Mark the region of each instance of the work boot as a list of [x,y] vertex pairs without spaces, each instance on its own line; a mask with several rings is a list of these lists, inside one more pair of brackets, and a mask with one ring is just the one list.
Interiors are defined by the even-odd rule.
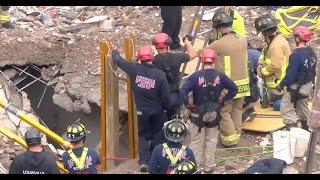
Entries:
[[142,164],[141,166],[140,164],[140,171],[143,172],[148,172],[148,166],[146,164]]
[[286,130],[290,131],[291,128],[296,127],[297,127],[297,122],[295,123],[290,123],[286,124],[286,128],[285,126]]
[[301,128],[307,131],[309,131],[309,126],[307,125],[307,121],[305,120],[301,120]]
[[242,117],[243,117],[242,121],[245,122],[249,122],[254,120],[254,119],[257,115],[257,113],[253,107],[249,109],[244,112]]
[[14,27],[10,21],[9,22],[3,23],[2,26],[3,28],[10,29],[14,29]]

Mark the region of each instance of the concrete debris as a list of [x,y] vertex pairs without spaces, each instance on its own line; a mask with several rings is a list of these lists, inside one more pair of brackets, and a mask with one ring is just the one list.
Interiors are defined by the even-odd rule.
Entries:
[[282,174],[299,174],[299,171],[295,168],[291,166],[286,166],[283,170]]
[[27,112],[31,112],[31,103],[29,99],[28,100],[28,95],[24,92],[21,93],[22,97],[23,105],[23,110]]
[[234,170],[238,169],[239,165],[231,161],[228,161],[224,163],[224,166],[226,170]]
[[52,98],[53,98],[53,102],[66,110],[70,112],[73,112],[73,102],[72,100],[68,95],[64,94],[54,94]]

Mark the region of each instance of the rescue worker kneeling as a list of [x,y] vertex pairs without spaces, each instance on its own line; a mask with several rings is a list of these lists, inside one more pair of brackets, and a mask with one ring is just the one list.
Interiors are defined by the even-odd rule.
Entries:
[[60,172],[56,162],[54,158],[50,153],[44,152],[41,146],[41,141],[42,135],[38,130],[31,128],[25,134],[25,139],[26,143],[28,146],[28,150],[20,155],[16,156],[9,168],[9,174],[60,174]]
[[182,120],[178,118],[180,116],[176,116],[174,119],[165,123],[163,128],[164,132],[167,142],[156,146],[153,151],[149,163],[149,174],[174,174],[173,170],[176,169],[177,165],[189,158],[195,163],[195,158],[192,150],[188,147],[182,144],[188,134],[188,128],[186,124],[182,122]]
[[67,131],[67,136],[68,140],[72,143],[73,149],[68,150],[67,152],[63,153],[62,157],[64,168],[68,170],[70,175],[71,174],[98,174],[98,171],[100,171],[101,163],[101,161],[96,151],[95,150],[90,148],[84,147],[85,139],[86,139],[87,131],[84,125],[78,121],[68,126]]
[[309,29],[303,26],[300,26],[293,29],[293,36],[297,47],[294,51],[289,58],[289,65],[286,70],[286,75],[281,82],[277,88],[278,91],[282,91],[286,87],[287,90],[281,100],[281,105],[280,110],[287,128],[296,127],[297,125],[297,114],[301,121],[301,125],[303,129],[308,130],[307,120],[309,115],[308,102],[308,98],[312,91],[313,86],[315,79],[316,72],[317,57],[314,51],[311,47],[306,45],[307,42],[311,40],[312,35]]
[[[201,52],[200,58],[203,65],[203,70],[201,70],[192,74],[183,85],[180,92],[182,101],[187,108],[191,110],[190,126],[191,139],[191,143],[190,147],[193,151],[195,155],[197,164],[200,170],[210,174],[212,172],[214,165],[215,152],[218,139],[218,128],[221,118],[220,112],[221,108],[220,103],[231,100],[236,96],[238,89],[235,83],[229,78],[225,74],[221,73],[214,69],[214,65],[217,57],[215,52],[210,49],[206,49]],[[221,93],[225,88],[229,92],[222,98],[220,99]],[[189,93],[193,91],[193,103],[189,101]]]

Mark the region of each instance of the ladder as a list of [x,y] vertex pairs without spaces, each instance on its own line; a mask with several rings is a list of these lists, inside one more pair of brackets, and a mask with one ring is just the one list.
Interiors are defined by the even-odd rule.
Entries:
[[[209,40],[210,33],[213,29],[212,28],[208,30],[198,33],[199,31],[203,16],[204,15],[213,12],[217,11],[220,7],[217,7],[211,10],[207,11],[205,11],[206,7],[204,6],[198,6],[194,15],[193,19],[193,23],[192,23],[188,33],[188,37],[192,36],[191,44],[194,45],[196,38],[201,35],[207,34],[207,35],[203,44],[202,49],[206,46]],[[191,111],[186,108],[181,108],[185,110],[180,111],[186,113],[185,116],[182,113],[183,121],[186,122],[189,118],[191,114]],[[183,81],[187,79],[191,74],[187,75],[186,74],[185,72],[187,67],[188,62],[186,63],[184,63],[181,71],[184,76],[182,79]],[[197,64],[194,71],[195,72],[197,72],[199,69],[201,62],[199,58],[197,61]],[[185,48],[183,52],[186,52],[186,48]]]
[[[192,36],[191,44],[194,45],[196,38],[200,36],[201,35],[207,34],[205,41],[202,47],[203,48],[206,46],[209,40],[210,33],[213,29],[212,28],[208,30],[198,33],[199,31],[203,16],[206,14],[211,13],[216,11],[221,7],[217,7],[211,10],[207,11],[205,11],[206,7],[204,6],[198,6],[194,15],[193,19],[193,23],[192,23],[188,33],[188,37]],[[184,63],[181,71],[184,75],[187,73],[185,73],[187,66],[188,63]],[[194,72],[198,71],[201,63],[200,59],[199,59],[195,68],[195,70]],[[185,76],[182,78],[185,79],[189,77],[189,75]],[[183,52],[187,51],[186,50],[186,48],[185,48]]]

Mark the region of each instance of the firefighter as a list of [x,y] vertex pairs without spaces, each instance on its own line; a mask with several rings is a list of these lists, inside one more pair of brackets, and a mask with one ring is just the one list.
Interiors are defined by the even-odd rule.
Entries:
[[197,168],[195,163],[189,159],[188,159],[184,161],[178,165],[176,169],[173,174],[196,174],[197,172]]
[[249,77],[250,93],[251,95],[244,98],[243,112],[242,117],[242,122],[246,122],[253,121],[257,114],[254,108],[255,105],[259,102],[260,92],[258,86],[258,79],[256,73],[256,71],[258,63],[259,58],[261,53],[258,50],[254,49],[248,42],[248,69]]
[[156,146],[153,151],[149,163],[149,174],[173,174],[173,171],[177,166],[179,164],[187,159],[189,159],[195,162],[195,158],[192,150],[188,147],[182,144],[188,134],[188,128],[186,124],[182,122],[182,121],[177,114],[174,119],[165,123],[163,127],[164,132],[167,142]]
[[101,165],[101,161],[97,152],[93,149],[85,147],[84,144],[86,139],[87,131],[84,125],[78,121],[68,126],[67,131],[67,135],[68,141],[72,143],[73,148],[62,154],[62,157],[64,168],[68,170],[70,175],[71,174],[96,174],[100,171]]
[[3,27],[7,29],[13,29],[14,27],[10,21],[10,15],[9,10],[10,6],[0,6],[1,7],[0,10],[0,23],[2,26]]
[[50,153],[44,152],[41,145],[41,141],[42,135],[38,130],[31,128],[25,134],[25,139],[26,143],[28,146],[28,150],[25,152],[16,156],[9,168],[9,174],[60,174],[60,172],[56,162],[54,158]]
[[245,38],[239,35],[231,28],[233,21],[231,17],[224,12],[219,12],[214,15],[213,20],[213,28],[216,28],[219,33],[221,34],[221,38],[213,42],[208,48],[215,50],[218,56],[218,60],[215,67],[218,71],[223,72],[237,85],[238,89],[237,95],[232,99],[228,99],[224,104],[221,111],[222,120],[221,123],[221,142],[223,146],[232,146],[237,145],[240,139],[242,128],[242,109],[245,96],[250,96],[249,78],[247,68],[248,64],[247,53],[247,42]]
[[163,143],[165,140],[162,130],[163,125],[167,120],[166,114],[164,111],[168,107],[170,92],[168,83],[166,78],[165,73],[152,64],[153,56],[153,49],[149,46],[142,46],[138,51],[138,58],[140,63],[129,62],[122,58],[117,50],[112,51],[112,55],[113,61],[124,71],[129,75],[137,109],[138,123],[138,135],[139,163],[141,172],[148,172],[148,165],[151,153],[156,145]]
[[158,33],[160,34],[156,34],[152,40],[152,43],[155,47],[158,53],[154,58],[153,63],[155,65],[163,71],[166,75],[169,84],[170,94],[170,107],[167,112],[168,119],[170,119],[176,114],[180,114],[180,106],[181,104],[179,98],[179,93],[181,80],[182,76],[180,72],[181,63],[185,63],[196,58],[196,54],[192,45],[190,41],[186,37],[184,42],[186,47],[187,53],[170,53],[168,48],[173,41],[167,34],[163,33]]
[[[228,14],[233,20],[232,26],[232,30],[236,32],[237,34],[241,36],[245,36],[246,31],[245,30],[245,26],[243,17],[236,11],[231,9],[230,10],[230,6],[224,6],[223,8],[219,8],[217,12],[224,12]],[[221,36],[221,34],[215,29],[213,29],[209,36],[209,39],[208,43],[209,45],[214,41],[220,38]]]
[[[190,146],[195,155],[197,164],[202,172],[206,174],[211,174],[213,170],[214,164],[215,152],[218,139],[218,135],[219,131],[218,128],[221,118],[220,111],[221,107],[220,103],[232,101],[231,100],[237,95],[238,89],[235,83],[223,73],[221,73],[214,69],[216,61],[216,53],[211,49],[206,49],[201,52],[200,58],[204,69],[194,73],[188,78],[186,82],[181,88],[180,94],[184,105],[191,110],[190,126],[191,142]],[[221,93],[225,89],[229,91],[224,97],[220,97]],[[189,100],[189,94],[192,90],[193,94],[193,102]]]
[[259,59],[259,64],[257,69],[257,73],[260,78],[263,78],[266,84],[268,93],[267,93],[269,105],[272,106],[275,101],[280,100],[285,91],[279,92],[274,88],[278,85],[285,75],[285,71],[287,67],[288,63],[289,56],[291,53],[290,47],[288,42],[279,32],[277,28],[278,22],[268,14],[266,14],[259,17],[255,21],[255,27],[258,33],[262,32],[263,35],[267,44],[267,45],[262,51],[262,53]]
[[161,15],[163,22],[162,31],[160,31],[167,34],[172,38],[172,42],[169,46],[170,49],[173,50],[177,50],[181,48],[182,47],[180,43],[179,35],[181,27],[182,21],[182,6],[160,6],[161,11]]
[[[309,46],[307,46],[307,42],[311,40],[312,34],[308,28],[303,26],[299,26],[294,28],[292,34],[297,47],[294,51],[289,58],[289,64],[286,70],[286,74],[276,89],[280,92],[284,89],[286,89],[285,93],[281,100],[281,105],[280,110],[287,128],[296,127],[297,125],[297,120],[300,119],[301,125],[303,129],[308,130],[307,120],[309,112],[308,105],[308,98],[312,91],[313,85],[315,80],[316,70],[317,57],[313,49]],[[298,119],[297,114],[299,117]]]

